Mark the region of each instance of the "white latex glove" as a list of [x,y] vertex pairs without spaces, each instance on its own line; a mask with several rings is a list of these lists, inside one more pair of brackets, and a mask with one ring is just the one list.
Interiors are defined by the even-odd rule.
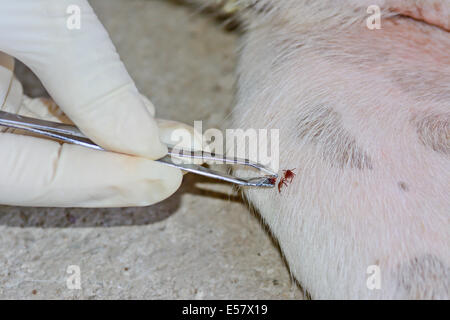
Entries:
[[[154,118],[154,106],[140,95],[119,57],[107,33],[86,0],[0,0],[0,50],[23,61],[40,79],[48,91],[67,116],[92,140],[106,149],[122,153],[104,152],[13,133],[0,133],[0,204],[31,206],[94,207],[137,206],[153,204],[166,198],[176,191],[183,177],[180,171],[150,160],[159,158],[167,154],[166,146],[160,142],[158,127]],[[52,120],[56,120],[47,104],[23,96],[21,85],[12,76],[14,60],[4,54],[0,54],[0,109]],[[68,15],[66,11],[69,5],[77,5],[81,10],[81,30],[69,30],[66,25]],[[170,136],[170,130],[177,129],[172,122],[160,133],[165,137]]]

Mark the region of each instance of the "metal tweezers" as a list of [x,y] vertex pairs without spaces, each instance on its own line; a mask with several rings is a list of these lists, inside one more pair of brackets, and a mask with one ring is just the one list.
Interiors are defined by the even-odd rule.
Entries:
[[[251,161],[247,159],[232,158],[200,151],[181,150],[168,146],[168,154],[163,158],[156,160],[161,163],[170,166],[189,172],[203,176],[228,182],[242,186],[263,187],[274,187],[278,175],[265,166]],[[0,111],[0,126],[23,130],[62,141],[98,150],[105,150],[90,140],[75,126],[33,118],[21,116],[3,111]],[[249,166],[264,173],[264,176],[249,178],[240,178],[235,176],[210,169],[199,165],[183,163],[175,163],[172,159],[172,157],[178,158],[183,157],[194,159],[201,159],[205,161],[213,161],[217,163]]]

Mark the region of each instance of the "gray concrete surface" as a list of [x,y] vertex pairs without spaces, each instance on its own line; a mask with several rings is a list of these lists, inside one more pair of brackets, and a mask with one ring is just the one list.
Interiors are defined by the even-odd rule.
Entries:
[[[116,298],[159,299],[209,299],[298,299],[303,297],[302,292],[292,280],[276,246],[260,223],[230,186],[187,174],[180,190],[171,198],[157,205],[143,208],[93,209],[24,208],[0,206],[0,298],[49,299],[112,299]],[[204,120],[204,128],[219,127],[230,112],[234,79],[235,54],[237,34],[224,31],[214,19],[206,15],[198,14],[188,8],[165,1],[137,0],[98,0],[90,1],[109,32],[131,74],[141,91],[151,98],[157,108],[157,116],[183,121],[192,125],[194,120]],[[44,91],[24,66],[18,66],[17,72],[25,85],[26,92],[31,95],[41,95]],[[66,272],[69,265],[79,265],[81,272],[81,290],[67,289],[66,281],[69,276]]]

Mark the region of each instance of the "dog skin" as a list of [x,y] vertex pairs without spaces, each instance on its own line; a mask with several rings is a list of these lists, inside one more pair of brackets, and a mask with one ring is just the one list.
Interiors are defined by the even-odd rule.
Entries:
[[[450,1],[446,0],[256,0],[251,3],[236,0],[245,29],[243,37],[238,74],[236,103],[232,118],[231,128],[264,128],[280,130],[280,169],[296,168],[296,176],[281,194],[275,190],[245,189],[244,193],[278,241],[292,274],[313,298],[366,299],[448,299],[450,283],[449,227],[450,199]],[[368,17],[367,8],[377,4],[381,10],[381,29],[368,29],[366,22]],[[379,267],[380,286],[372,289],[368,284],[370,266]]]
[[[293,275],[313,298],[377,298],[448,299],[449,295],[450,131],[450,1],[298,1],[258,1],[244,18],[248,22],[242,45],[236,106],[233,115],[233,126],[241,128],[267,128],[280,129],[280,168],[298,167],[297,176],[281,195],[274,191],[246,190],[245,194],[261,215],[278,241]],[[367,9],[372,3],[381,7],[381,29],[370,30],[366,25]],[[367,268],[372,265],[380,267],[381,287],[369,290]]]

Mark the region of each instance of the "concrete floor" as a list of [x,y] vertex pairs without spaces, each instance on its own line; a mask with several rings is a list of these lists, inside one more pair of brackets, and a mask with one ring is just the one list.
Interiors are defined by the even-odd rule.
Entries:
[[[0,299],[41,299],[118,299],[301,299],[304,295],[292,280],[276,246],[260,223],[230,186],[187,174],[179,191],[169,199],[154,206],[142,208],[104,209],[76,209],[0,207]],[[237,34],[224,31],[220,24],[209,16],[196,13],[190,9],[167,1],[147,0],[90,0],[92,5],[108,30],[121,56],[142,93],[150,97],[157,109],[157,116],[182,121],[192,125],[194,120],[203,120],[203,128],[220,127],[231,110],[236,56]],[[45,92],[24,66],[18,66],[17,72],[24,84],[27,93],[36,96]],[[66,273],[68,265],[79,265],[81,273],[81,290],[68,289],[66,281],[70,274]]]

